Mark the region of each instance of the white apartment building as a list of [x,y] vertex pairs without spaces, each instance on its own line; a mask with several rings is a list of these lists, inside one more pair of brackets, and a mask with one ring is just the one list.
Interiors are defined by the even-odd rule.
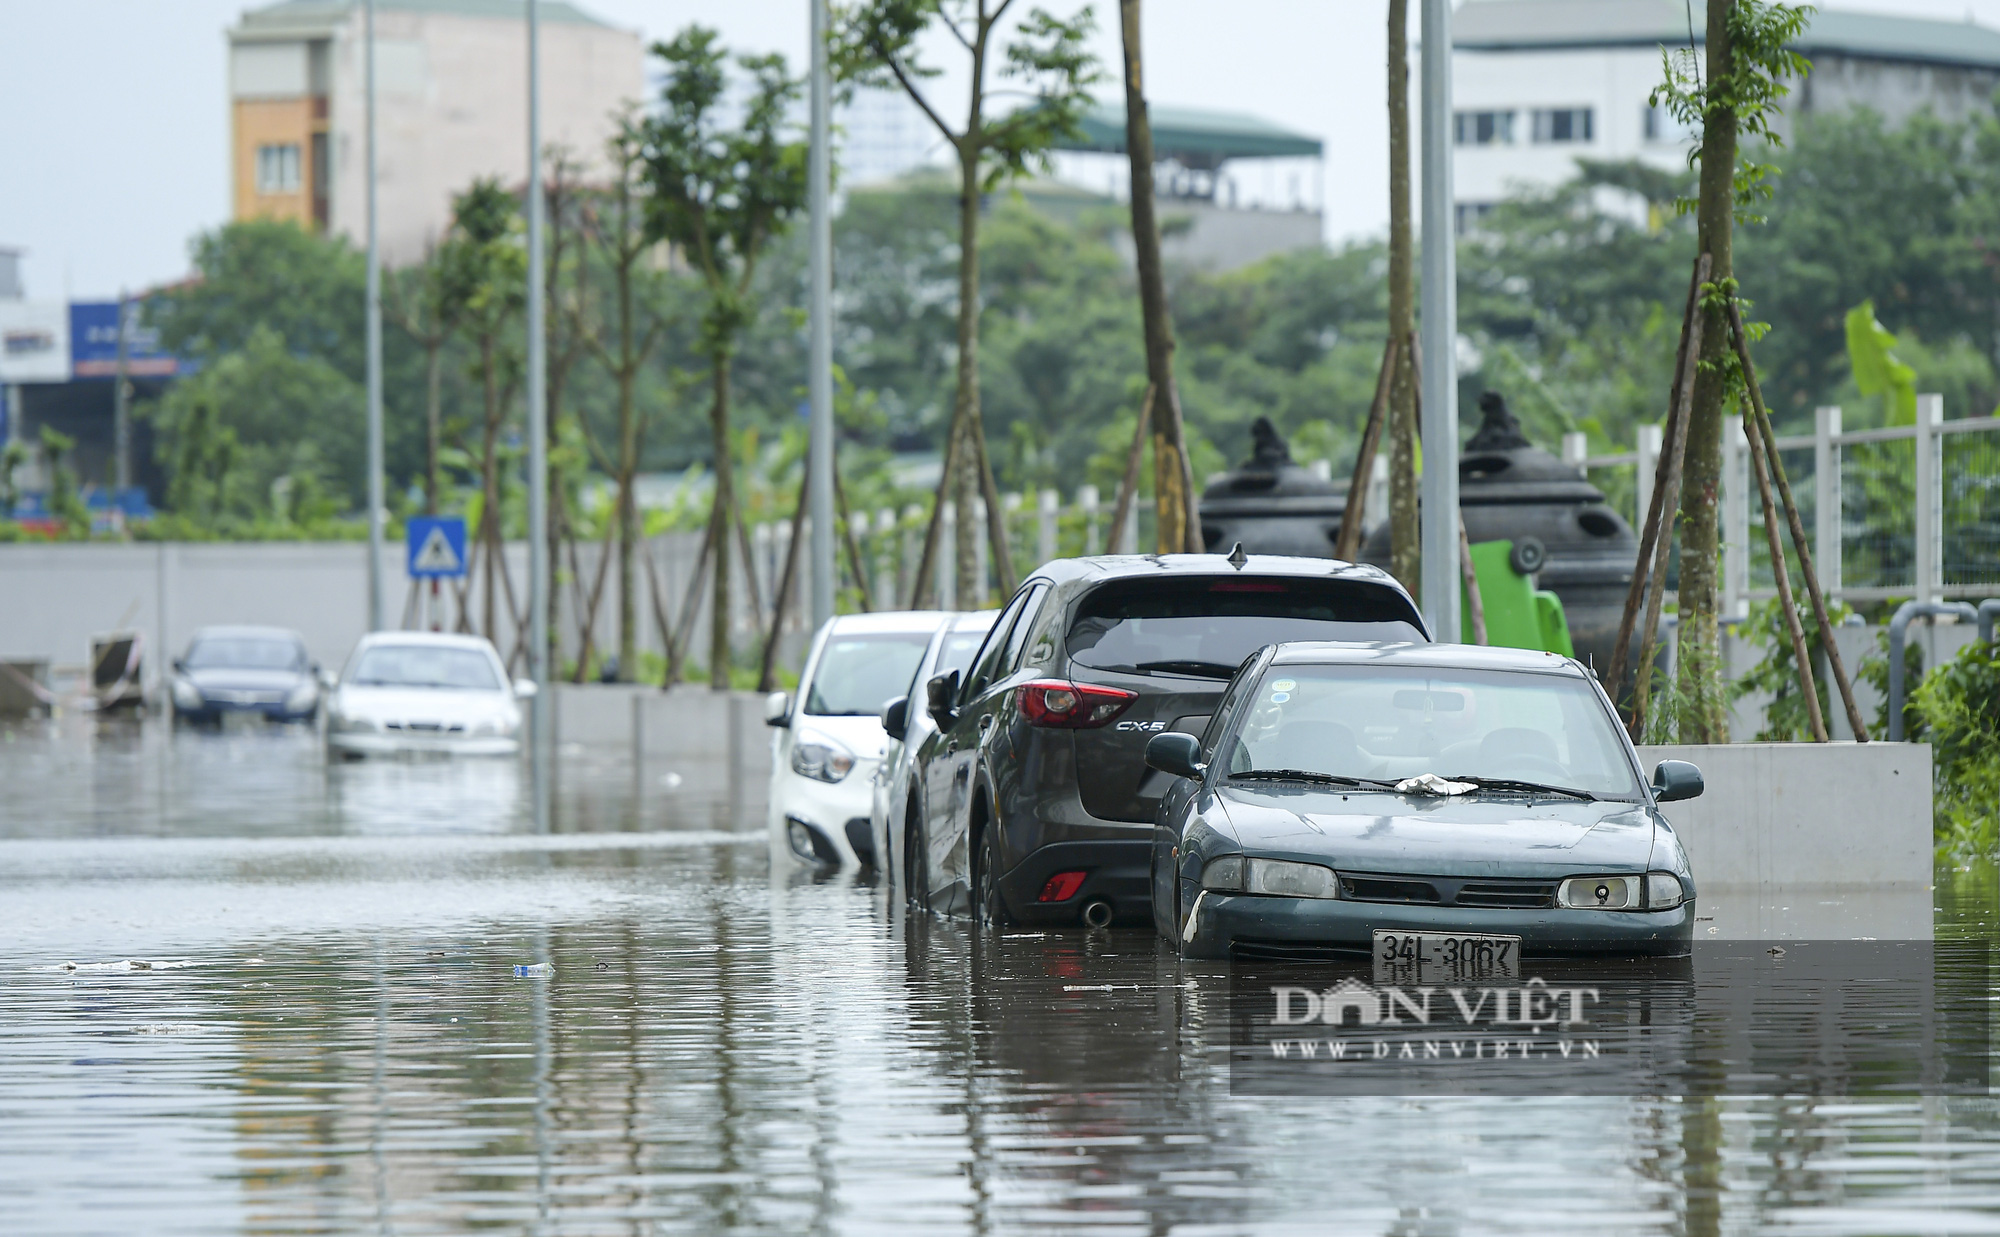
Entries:
[[[381,244],[385,260],[394,265],[419,260],[449,224],[451,199],[478,177],[496,177],[511,187],[527,179],[525,6],[524,0],[378,0],[376,18],[378,181]],[[365,46],[363,5],[357,0],[283,0],[244,14],[229,35],[234,218],[285,218],[361,242],[365,233]],[[568,147],[587,167],[600,163],[619,108],[644,101],[643,45],[638,32],[611,27],[563,0],[544,0],[541,7],[542,142]]]
[[[1465,0],[1453,16],[1454,193],[1461,232],[1514,187],[1554,184],[1573,175],[1578,157],[1605,160],[1641,159],[1665,168],[1685,168],[1691,138],[1661,109],[1650,108],[1646,99],[1663,78],[1661,47],[1702,47],[1706,17],[1704,0]],[[1813,63],[1811,72],[1784,103],[1781,133],[1804,117],[1865,104],[1895,124],[1926,107],[1950,118],[1990,109],[2000,82],[2000,30],[1975,24],[1822,8],[1796,46]]]

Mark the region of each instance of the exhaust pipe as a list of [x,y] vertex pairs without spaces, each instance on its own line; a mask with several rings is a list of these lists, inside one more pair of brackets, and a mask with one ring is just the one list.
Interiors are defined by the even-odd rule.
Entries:
[[1083,921],[1088,927],[1101,929],[1109,926],[1113,918],[1113,907],[1109,902],[1101,899],[1086,904],[1082,913]]

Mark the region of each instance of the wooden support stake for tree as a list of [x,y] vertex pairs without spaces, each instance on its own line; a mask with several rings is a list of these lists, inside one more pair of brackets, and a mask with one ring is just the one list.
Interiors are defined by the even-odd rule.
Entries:
[[670,690],[680,679],[686,652],[701,601],[705,594],[709,577],[708,564],[717,536],[717,515],[712,506],[711,516],[695,563],[688,590],[684,597],[677,632],[669,647],[667,665],[663,678],[662,691]]
[[1366,505],[1372,483],[1373,463],[1377,454],[1386,418],[1391,386],[1402,341],[1392,336],[1386,343],[1377,385],[1356,458],[1341,524],[1335,543],[1334,559],[1353,562],[1359,551]]
[[1803,524],[1777,449],[1776,438],[1748,350],[1748,343],[1738,306],[1733,299],[1728,306],[1732,338],[1743,371],[1751,405],[1756,436],[1762,440],[1775,479],[1799,562],[1802,578],[1812,605],[1830,670],[1841,693],[1846,713],[1857,741],[1866,743],[1870,739],[1834,637],[1824,598]]
[[1147,386],[1137,421],[1135,432],[1114,506],[1107,548],[1108,552],[1118,553],[1124,530],[1137,494],[1144,445],[1148,440],[1155,390],[1152,385]]
[[671,651],[674,635],[668,612],[670,608],[662,594],[661,584],[652,552],[642,544],[641,553],[645,568],[652,611],[660,635],[663,657]]
[[1489,643],[1482,600],[1465,523],[1461,512],[1458,522],[1458,539],[1462,579],[1467,595],[1467,612],[1471,627],[1472,643],[1483,646]]
[[763,627],[763,606],[760,588],[758,584],[755,557],[748,530],[743,520],[736,493],[732,492],[732,517],[744,572],[746,595],[753,627]]
[[839,518],[842,525],[843,537],[857,585],[861,608],[864,613],[872,613],[874,609],[867,577],[854,528],[854,523],[837,467],[837,459],[834,473],[834,485]]
[[1787,630],[1794,652],[1800,688],[1804,694],[1811,731],[1815,742],[1827,743],[1828,737],[1820,706],[1805,637],[1795,608],[1782,546],[1767,464],[1765,443],[1753,423],[1748,438],[1750,463],[1760,496],[1766,537],[1776,580],[1777,599],[1783,613]]
[[595,635],[595,622],[602,599],[611,559],[611,544],[617,521],[607,517],[596,573],[582,617],[579,654],[571,682],[582,684],[587,676],[589,659],[594,651]]
[[809,464],[803,468],[798,497],[791,523],[786,555],[773,607],[769,631],[761,654],[758,690],[765,692],[775,690],[775,657],[786,611],[789,605],[797,571],[797,563],[810,490],[811,470]]
[[952,478],[958,463],[958,452],[962,449],[960,416],[955,412],[946,436],[940,478],[929,519],[910,596],[910,609],[919,608],[925,599],[933,596],[943,513],[951,490]]
[[[1651,577],[1648,567],[1656,553],[1668,502],[1667,481],[1670,473],[1677,469],[1685,427],[1680,416],[1682,384],[1690,354],[1690,336],[1694,327],[1699,289],[1710,267],[1707,254],[1699,256],[1692,271],[1669,396],[1669,412],[1648,509],[1643,515],[1641,538],[1604,684],[1614,702],[1618,699],[1635,626]],[[1636,672],[1643,678],[1644,662]]]

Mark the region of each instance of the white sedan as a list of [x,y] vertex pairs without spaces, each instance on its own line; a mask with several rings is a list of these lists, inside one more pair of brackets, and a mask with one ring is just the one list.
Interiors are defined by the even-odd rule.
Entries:
[[817,633],[795,696],[773,692],[766,704],[766,722],[774,728],[768,822],[774,862],[784,859],[816,869],[869,867],[876,863],[870,824],[874,776],[887,740],[878,714],[890,700],[906,691],[935,634],[954,617],[946,612],[918,611],[834,617]]
[[523,725],[519,700],[535,693],[533,681],[508,682],[504,666],[490,642],[481,637],[415,632],[384,632],[367,635],[355,647],[326,706],[329,754],[347,757],[408,752],[508,755],[518,752]]

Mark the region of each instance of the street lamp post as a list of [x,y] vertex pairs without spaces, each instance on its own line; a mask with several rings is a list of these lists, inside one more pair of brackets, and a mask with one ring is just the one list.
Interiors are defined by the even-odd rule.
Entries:
[[384,628],[382,569],[384,554],[384,453],[382,388],[381,276],[378,231],[377,169],[376,0],[367,0],[365,11],[366,245],[366,427],[368,526],[367,583],[369,629],[376,632]]
[[539,0],[527,0],[528,93],[527,288],[527,402],[529,542],[530,571],[528,629],[529,668],[537,690],[530,701],[531,784],[537,831],[547,831],[550,811],[550,732],[548,610],[550,567],[547,531],[548,472],[547,457],[546,358],[543,233],[545,209],[540,158],[539,29]]
[[1439,641],[1460,640],[1458,433],[1456,368],[1455,226],[1452,183],[1451,0],[1422,0],[1421,21],[1421,362],[1423,468],[1420,491],[1421,594],[1424,617]]
[[809,388],[810,410],[809,497],[811,521],[811,610],[814,630],[833,615],[835,590],[834,516],[835,501],[833,389],[831,367],[830,92],[827,42],[829,31],[828,0],[811,0],[811,101],[809,179],[810,238],[809,273]]

